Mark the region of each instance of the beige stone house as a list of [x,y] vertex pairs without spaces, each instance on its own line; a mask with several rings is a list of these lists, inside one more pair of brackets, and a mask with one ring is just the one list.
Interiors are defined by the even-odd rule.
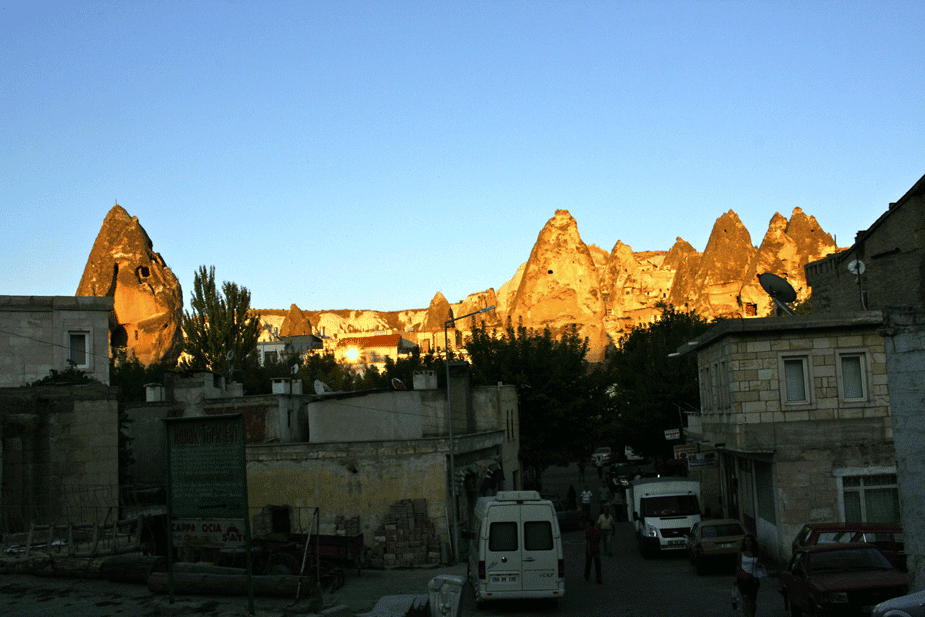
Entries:
[[849,314],[727,320],[677,351],[697,354],[701,400],[700,413],[689,416],[686,438],[717,449],[720,457],[720,498],[725,516],[739,518],[756,534],[770,556],[783,563],[789,558],[790,543],[804,523],[827,521],[900,521],[897,474],[883,337],[878,331],[884,321],[880,311]]

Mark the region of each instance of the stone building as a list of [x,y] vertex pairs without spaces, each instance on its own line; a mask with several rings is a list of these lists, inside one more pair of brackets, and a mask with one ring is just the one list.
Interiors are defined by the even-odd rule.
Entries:
[[743,520],[772,558],[784,563],[789,558],[790,542],[804,523],[830,521],[900,521],[897,474],[884,339],[878,332],[884,319],[879,311],[851,314],[727,320],[677,351],[697,354],[701,401],[700,413],[686,430],[688,440],[715,446],[720,456],[720,486],[724,515]]
[[48,376],[51,370],[60,372],[68,368],[69,362],[103,384],[109,384],[109,315],[113,308],[113,299],[108,297],[28,296],[0,296],[0,387],[16,387],[28,384]]
[[252,516],[272,508],[293,513],[287,528],[297,531],[311,519],[300,513],[319,507],[322,527],[333,527],[338,520],[358,517],[367,547],[374,545],[376,532],[395,503],[406,499],[425,500],[428,518],[433,521],[446,549],[450,549],[450,521],[455,519],[464,525],[477,497],[485,491],[520,488],[519,451],[519,422],[516,389],[512,386],[470,387],[466,362],[451,367],[452,417],[447,411],[447,391],[436,389],[436,376],[426,372],[416,377],[413,390],[388,390],[303,394],[301,380],[278,380],[271,395],[243,396],[237,384],[225,384],[222,377],[201,373],[150,386],[150,401],[128,407],[137,477],[151,482],[163,477],[163,418],[236,413],[244,414],[249,501]]
[[867,229],[858,233],[852,247],[806,265],[807,282],[812,287],[813,312],[838,313],[865,310],[878,310],[890,306],[925,306],[925,175]]

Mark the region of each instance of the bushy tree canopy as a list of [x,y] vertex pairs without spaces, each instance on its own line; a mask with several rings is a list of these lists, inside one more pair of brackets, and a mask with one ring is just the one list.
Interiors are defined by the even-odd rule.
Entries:
[[207,370],[230,377],[235,369],[242,369],[247,363],[256,364],[255,351],[261,323],[257,316],[250,314],[250,293],[247,288],[230,282],[223,282],[220,294],[216,288],[214,267],[200,266],[194,278],[194,288],[191,298],[191,310],[183,314],[183,327],[186,337],[184,351],[191,356],[181,364],[181,368],[189,370]]
[[596,420],[604,388],[597,372],[591,369],[586,360],[588,341],[580,337],[575,325],[556,337],[547,327],[543,332],[535,332],[520,325],[516,329],[509,323],[503,332],[489,331],[484,325],[474,327],[471,338],[467,338],[466,349],[471,358],[473,385],[493,385],[500,381],[517,387],[519,400],[521,459],[526,471],[535,478],[549,465],[566,463],[585,454],[596,432]]
[[608,432],[622,437],[624,442],[645,456],[668,456],[671,444],[665,440],[664,430],[680,427],[680,412],[699,408],[699,396],[696,355],[672,356],[677,349],[706,331],[711,325],[698,314],[678,311],[672,306],[662,306],[663,315],[650,325],[636,327],[621,339],[619,347],[609,355],[606,369],[612,389],[607,417],[609,421]]

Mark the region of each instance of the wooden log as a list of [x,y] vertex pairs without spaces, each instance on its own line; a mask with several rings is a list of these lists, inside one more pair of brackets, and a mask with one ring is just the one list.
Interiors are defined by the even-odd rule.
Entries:
[[[189,595],[214,595],[241,596],[247,594],[247,575],[237,575],[185,572],[174,572],[174,593]],[[304,597],[310,595],[309,591],[314,589],[314,582],[307,577],[289,576],[253,576],[254,596],[276,597],[295,596],[302,578],[301,594]],[[148,589],[153,593],[168,594],[168,572],[153,572],[149,577],[147,583]]]

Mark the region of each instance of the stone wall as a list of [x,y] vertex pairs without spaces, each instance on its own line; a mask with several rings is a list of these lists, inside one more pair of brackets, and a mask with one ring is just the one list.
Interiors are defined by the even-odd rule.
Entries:
[[115,388],[98,385],[48,386],[0,390],[0,429],[2,436],[0,486],[0,531],[23,531],[32,523],[101,522],[114,515],[109,509],[118,505],[118,412]]
[[904,529],[905,548],[910,576],[910,592],[925,589],[925,459],[922,455],[922,448],[925,441],[925,413],[922,402],[925,397],[925,311],[891,309],[885,311],[884,330],[891,399],[900,502]]

